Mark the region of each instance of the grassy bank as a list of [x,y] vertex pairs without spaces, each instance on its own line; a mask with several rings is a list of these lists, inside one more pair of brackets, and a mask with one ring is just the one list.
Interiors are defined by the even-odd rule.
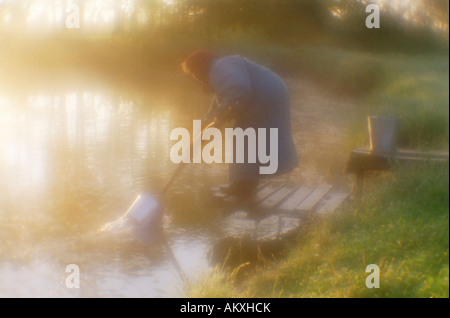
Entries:
[[[406,297],[449,297],[449,221],[448,217],[449,195],[448,167],[427,165],[419,167],[404,167],[391,175],[379,176],[371,181],[364,201],[346,208],[315,223],[301,239],[294,243],[288,256],[277,262],[268,264],[250,275],[249,279],[242,284],[233,284],[235,273],[219,270],[198,282],[189,295],[196,297]],[[365,267],[371,263],[380,266],[380,289],[367,289],[365,283],[366,278]]]
[[[249,266],[237,267],[231,270],[218,269],[208,277],[201,280],[191,292],[192,297],[442,297],[448,297],[449,226],[448,215],[449,200],[448,167],[424,165],[419,167],[404,167],[392,174],[376,175],[369,179],[364,200],[318,222],[292,246],[288,257],[274,263],[267,263],[249,277],[244,283],[236,284],[236,277]],[[367,115],[391,115],[401,118],[400,146],[412,148],[448,150],[449,138],[449,77],[448,55],[442,54],[417,55],[352,51],[336,48],[304,47],[293,50],[275,49],[248,54],[288,76],[315,81],[325,91],[334,93],[337,98],[352,98],[360,105],[352,116],[356,119],[348,129],[348,149],[368,144],[367,127]],[[365,283],[366,276],[365,269],[368,264],[377,264],[381,270],[381,289],[367,289]]]

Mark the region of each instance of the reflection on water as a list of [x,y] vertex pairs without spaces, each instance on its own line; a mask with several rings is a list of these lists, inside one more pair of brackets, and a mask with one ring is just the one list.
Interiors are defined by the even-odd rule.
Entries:
[[[139,297],[183,296],[183,285],[166,248],[158,245],[146,246],[125,236],[101,234],[96,229],[123,214],[136,195],[145,188],[159,189],[176,167],[169,159],[170,142],[169,138],[170,130],[180,125],[179,115],[171,110],[150,110],[117,96],[85,91],[60,94],[0,98],[0,297]],[[192,277],[202,275],[208,268],[205,256],[219,225],[214,221],[217,212],[207,208],[205,198],[209,184],[225,181],[226,175],[221,167],[212,169],[201,165],[185,171],[168,196],[166,213],[170,216],[166,225],[170,245],[186,275]],[[80,289],[69,289],[64,285],[67,274],[64,270],[68,264],[80,265]]]

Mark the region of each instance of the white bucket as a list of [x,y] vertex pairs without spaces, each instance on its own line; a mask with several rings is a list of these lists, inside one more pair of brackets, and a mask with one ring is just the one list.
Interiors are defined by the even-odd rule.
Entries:
[[368,118],[368,122],[370,145],[370,152],[394,156],[397,150],[398,137],[399,123],[399,119],[395,117],[369,116]]
[[137,222],[143,224],[150,222],[155,217],[158,215],[159,203],[157,199],[153,196],[147,193],[140,193],[129,209],[126,214],[131,217]]
[[162,227],[162,216],[163,208],[155,197],[147,193],[141,193],[136,199],[125,215],[132,220],[132,232],[135,238],[147,243],[157,239],[161,233]]

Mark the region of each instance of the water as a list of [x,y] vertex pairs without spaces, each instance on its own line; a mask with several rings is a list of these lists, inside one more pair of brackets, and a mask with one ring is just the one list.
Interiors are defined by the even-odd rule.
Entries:
[[[170,130],[188,123],[180,110],[146,99],[145,103],[128,100],[117,94],[84,90],[69,91],[61,93],[43,94],[14,97],[0,96],[0,297],[185,297],[185,290],[174,260],[166,245],[159,243],[148,245],[137,241],[127,233],[98,231],[103,225],[121,216],[141,191],[158,191],[177,167],[169,159],[169,151],[172,143],[169,139]],[[211,269],[206,256],[213,243],[221,234],[219,212],[210,206],[208,189],[211,185],[226,181],[226,167],[213,167],[202,165],[194,165],[186,168],[163,201],[166,207],[164,228],[170,247],[185,275],[190,279],[202,276]],[[66,288],[67,269],[68,264],[77,264],[80,270],[80,289]]]
[[[164,205],[164,232],[168,242],[141,243],[128,232],[99,231],[104,225],[121,217],[141,192],[158,193],[178,167],[169,160],[170,148],[174,142],[169,140],[170,131],[177,127],[192,128],[192,119],[201,118],[208,101],[196,99],[198,106],[186,105],[184,100],[177,103],[168,90],[163,90],[159,97],[149,95],[128,97],[124,88],[91,88],[83,89],[62,83],[60,92],[37,88],[38,93],[0,95],[0,297],[182,297],[187,295],[181,274],[191,282],[211,272],[214,262],[228,257],[229,246],[243,246],[229,266],[237,266],[248,261],[241,256],[260,257],[255,251],[265,251],[271,255],[285,247],[268,239],[266,246],[256,246],[255,241],[237,242],[236,237],[267,239],[276,236],[278,231],[278,217],[268,217],[257,224],[240,212],[224,218],[224,208],[211,199],[209,188],[227,182],[227,165],[188,164],[160,202]],[[347,184],[350,180],[342,175],[347,153],[342,150],[346,139],[344,133],[349,116],[339,117],[342,110],[352,106],[297,82],[289,82],[292,98],[293,131],[301,161],[298,169],[281,178],[295,183],[318,184],[322,183]],[[65,272],[68,264],[77,264],[80,270],[80,289],[66,288],[66,280],[71,273]],[[283,218],[282,225],[285,230],[299,226],[298,220]],[[174,96],[193,96],[177,91]]]

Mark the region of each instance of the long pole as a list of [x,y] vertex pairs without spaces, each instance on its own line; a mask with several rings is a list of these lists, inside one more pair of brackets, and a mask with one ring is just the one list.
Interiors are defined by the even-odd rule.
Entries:
[[[165,235],[162,234],[163,243],[176,269],[184,283],[184,284],[188,284],[188,280],[181,267]],[[183,169],[185,165],[184,163],[180,163],[176,170],[172,175],[169,180],[161,191],[161,195],[165,194],[175,180]],[[214,125],[216,123],[213,121],[204,127],[201,132],[198,136],[194,137],[191,143],[191,147],[196,140],[201,137],[202,133],[208,128]]]
[[[165,194],[170,187],[174,181],[178,176],[183,169],[185,165],[182,161],[178,166],[174,173],[172,175],[169,180],[161,191],[161,195]],[[194,137],[190,145],[192,149],[192,145],[197,141],[197,139],[201,138],[202,133],[208,128],[209,128],[215,124],[215,123],[216,122],[212,121],[202,129],[199,135]]]

